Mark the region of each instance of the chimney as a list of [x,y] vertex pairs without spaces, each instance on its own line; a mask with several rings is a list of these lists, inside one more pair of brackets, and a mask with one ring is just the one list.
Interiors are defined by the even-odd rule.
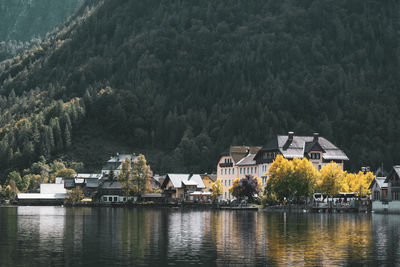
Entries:
[[314,133],[313,136],[313,141],[318,141],[319,135],[319,133]]
[[289,133],[288,131],[288,140],[293,140],[294,132],[290,131]]

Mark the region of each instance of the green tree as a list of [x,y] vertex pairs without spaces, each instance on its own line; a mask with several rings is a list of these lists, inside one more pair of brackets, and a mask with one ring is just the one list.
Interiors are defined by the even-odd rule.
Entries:
[[69,178],[73,178],[76,174],[75,170],[68,168],[64,168],[59,170],[55,173],[55,177]]

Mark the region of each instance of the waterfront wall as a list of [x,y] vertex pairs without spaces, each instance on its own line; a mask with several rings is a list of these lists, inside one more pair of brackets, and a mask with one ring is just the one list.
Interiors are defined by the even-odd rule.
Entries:
[[387,202],[377,201],[373,201],[372,204],[372,211],[379,213],[387,212],[388,213],[400,213],[400,201],[391,201]]

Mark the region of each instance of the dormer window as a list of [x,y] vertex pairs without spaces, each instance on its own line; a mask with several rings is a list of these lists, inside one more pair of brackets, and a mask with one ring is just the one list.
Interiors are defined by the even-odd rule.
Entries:
[[310,157],[311,155],[311,159],[320,159],[320,153],[311,153]]

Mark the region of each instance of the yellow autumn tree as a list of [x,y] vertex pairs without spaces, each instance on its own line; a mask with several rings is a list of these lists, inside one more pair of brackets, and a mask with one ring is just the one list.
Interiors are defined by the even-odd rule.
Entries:
[[212,192],[212,196],[214,199],[214,200],[218,198],[219,196],[223,194],[223,185],[220,179],[219,178],[213,183],[212,184],[210,190]]
[[315,188],[316,182],[320,174],[318,171],[308,159],[304,158],[300,159],[294,158],[292,162],[294,169],[293,177],[292,179],[293,185],[296,189],[294,196],[297,197],[302,197],[309,196],[313,193]]
[[313,192],[318,175],[319,177],[319,172],[314,168],[311,162],[306,159],[300,159],[296,158],[291,161],[279,154],[269,168],[267,174],[269,177],[266,188],[267,194],[273,194],[277,199],[281,201],[286,198],[291,200],[295,198],[308,196]]
[[365,173],[361,171],[357,172],[359,173],[347,173],[344,178],[341,184],[340,191],[346,193],[354,193],[358,196],[365,196],[370,193],[369,185],[370,185],[375,176],[372,172],[367,172]]
[[345,178],[346,174],[343,170],[341,166],[337,165],[335,162],[331,162],[331,163],[324,165],[320,171],[320,175],[318,176],[317,183],[317,190],[321,193],[325,195],[332,196],[338,194],[341,188],[341,184],[342,184]]
[[257,180],[257,189],[260,191],[258,192],[262,192],[262,181],[260,177],[256,176],[255,175],[255,179]]

